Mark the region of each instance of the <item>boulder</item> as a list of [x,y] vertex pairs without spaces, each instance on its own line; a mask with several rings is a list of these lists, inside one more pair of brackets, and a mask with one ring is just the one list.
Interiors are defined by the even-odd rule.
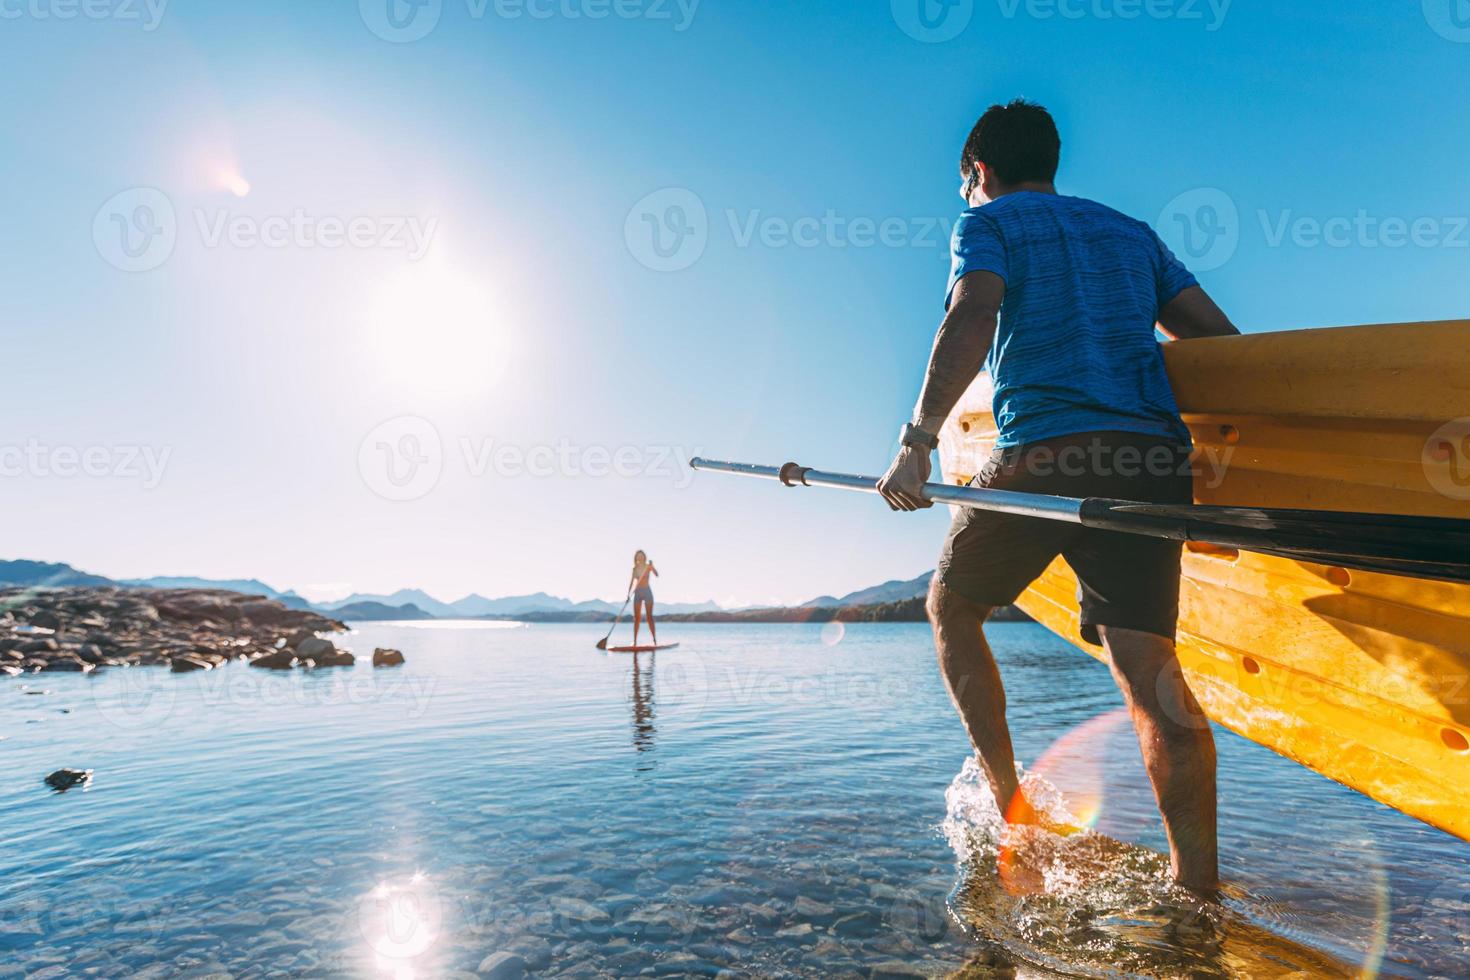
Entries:
[[190,672],[211,669],[216,665],[208,660],[193,656],[181,656],[173,658],[170,662],[170,671],[176,673]]
[[71,672],[86,673],[95,669],[95,665],[84,661],[73,655],[61,655],[47,661],[41,670],[51,672]]
[[317,660],[322,655],[335,651],[335,645],[329,640],[312,635],[301,640],[294,645],[297,656]]
[[106,662],[107,658],[100,646],[94,643],[86,643],[75,649],[75,656],[86,662],[98,665]]
[[279,650],[257,657],[250,661],[250,666],[255,667],[278,670],[289,670],[297,664],[297,658],[292,650]]
[[481,962],[476,971],[482,980],[521,980],[527,969],[527,962],[517,954],[502,950],[485,957]]
[[375,648],[372,662],[374,667],[384,667],[401,665],[405,663],[405,658],[399,650],[388,648]]
[[44,778],[45,783],[55,791],[62,792],[77,785],[85,785],[90,783],[93,773],[91,769],[81,770],[69,768],[63,768],[52,772]]
[[53,638],[48,638],[35,639],[23,642],[17,649],[21,652],[32,654],[59,650],[59,643]]

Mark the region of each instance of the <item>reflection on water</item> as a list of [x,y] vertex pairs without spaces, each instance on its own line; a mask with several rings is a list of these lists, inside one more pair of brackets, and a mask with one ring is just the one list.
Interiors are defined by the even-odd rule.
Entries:
[[[632,683],[633,743],[635,751],[641,754],[651,751],[654,746],[654,706],[655,702],[654,687],[654,672],[656,653],[650,651],[641,664],[639,653],[632,653],[631,679]],[[641,771],[652,770],[654,763],[652,759],[640,761],[637,768]]]
[[[1169,885],[1155,803],[1106,668],[1030,624],[1001,624],[990,632],[1010,693],[1009,715],[1027,789],[1071,836],[1004,829],[982,785],[936,669],[927,629],[917,624],[739,626],[680,624],[680,649],[635,657],[593,651],[598,631],[572,625],[507,628],[362,624],[347,646],[403,648],[407,665],[275,674],[238,665],[183,676],[139,670],[47,676],[44,685],[0,684],[0,826],[0,976],[337,976],[410,980],[484,972],[511,957],[536,976],[714,975],[722,970],[765,976],[1235,976],[1470,976],[1470,879],[1466,845],[1220,731],[1223,904],[1205,907]],[[61,765],[96,770],[89,790],[52,795],[40,778]]]

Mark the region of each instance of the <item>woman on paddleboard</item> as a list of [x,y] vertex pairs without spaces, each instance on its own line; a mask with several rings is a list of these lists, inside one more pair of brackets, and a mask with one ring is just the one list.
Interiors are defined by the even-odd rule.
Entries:
[[652,638],[653,645],[657,646],[656,628],[653,616],[653,594],[649,582],[650,576],[655,576],[659,574],[653,563],[648,560],[644,551],[638,549],[635,553],[629,588],[633,595],[634,627],[633,646],[636,647],[641,617],[646,615]]

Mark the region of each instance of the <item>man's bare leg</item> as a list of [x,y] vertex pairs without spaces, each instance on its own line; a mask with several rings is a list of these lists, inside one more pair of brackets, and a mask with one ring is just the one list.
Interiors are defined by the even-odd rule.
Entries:
[[1115,627],[1097,627],[1109,656],[1112,672],[1127,702],[1169,841],[1173,876],[1184,886],[1210,894],[1219,887],[1216,827],[1216,751],[1210,727],[1181,673],[1173,641],[1157,635]]
[[1014,803],[1029,816],[1024,799],[1016,799],[1019,790],[1012,745],[1005,716],[1006,699],[1000,674],[981,628],[991,609],[961,597],[942,585],[936,576],[931,585],[927,606],[934,634],[939,664],[950,694],[976,749],[1001,814],[1006,815]]

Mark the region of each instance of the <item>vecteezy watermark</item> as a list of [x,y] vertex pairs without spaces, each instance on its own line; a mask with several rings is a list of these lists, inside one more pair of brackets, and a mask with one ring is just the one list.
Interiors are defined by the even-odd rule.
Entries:
[[288,215],[281,214],[261,216],[233,213],[226,209],[194,211],[195,222],[202,242],[209,249],[223,245],[243,249],[261,247],[275,249],[375,249],[404,251],[410,261],[418,261],[427,253],[438,226],[438,218],[409,215],[372,216],[357,215],[344,218],[332,215],[313,215],[298,207]]
[[1023,450],[1003,451],[986,462],[982,475],[988,479],[1002,473],[1008,477],[1020,473],[1033,477],[1045,478],[1057,475],[1073,478],[1085,476],[1134,478],[1145,475],[1160,478],[1189,476],[1195,483],[1214,490],[1223,482],[1236,448],[1232,444],[1199,446],[1191,453],[1185,453],[1173,446],[1159,445],[1144,449],[1138,446],[1114,445],[1102,439],[1090,440],[1056,448],[1043,445]]
[[[670,24],[674,32],[684,32],[691,26],[701,0],[463,0],[464,13],[472,21],[478,22],[490,17],[507,21],[532,20],[631,20]],[[445,0],[358,0],[361,20],[374,35],[391,43],[409,43],[423,39],[436,29],[444,13]]]
[[[1208,32],[1216,32],[1223,26],[1233,0],[994,0],[999,16],[1010,21],[1022,17],[1041,21],[1060,20],[1068,21],[1091,20],[1105,21],[1168,20],[1199,24]],[[915,40],[927,43],[939,43],[953,39],[965,31],[974,16],[974,0],[890,0],[891,15],[898,27]]]
[[172,202],[161,190],[149,187],[137,187],[121,191],[105,201],[95,214],[93,222],[93,241],[101,257],[114,267],[127,272],[145,272],[162,265],[173,253],[177,236],[177,221]]
[[143,31],[152,32],[158,28],[166,11],[168,0],[0,0],[0,20],[70,21],[74,20],[111,21],[140,24]]
[[[286,213],[255,214],[222,208],[193,208],[186,227],[192,227],[202,248],[217,249],[379,250],[404,252],[410,263],[427,255],[439,226],[437,216],[360,214],[354,215],[314,214],[301,207]],[[155,187],[135,187],[116,193],[100,207],[93,218],[93,239],[99,255],[111,265],[125,272],[146,272],[165,264],[173,254],[179,237],[179,219],[171,198]]]
[[[1362,208],[1344,214],[1306,215],[1289,208],[1273,212],[1266,209],[1255,210],[1262,243],[1268,248],[1397,249],[1470,249],[1470,215],[1414,216],[1381,215]],[[1207,187],[1186,191],[1169,202],[1160,213],[1155,227],[1161,237],[1192,271],[1205,272],[1223,267],[1236,253],[1244,233],[1239,210],[1233,198],[1219,188]]]
[[[830,209],[820,215],[770,215],[759,209],[725,209],[722,214],[732,245],[737,248],[797,249],[940,248],[947,246],[951,219],[937,216],[849,216]],[[710,239],[711,225],[703,199],[687,188],[669,187],[648,194],[633,205],[625,219],[624,236],[628,251],[639,263],[654,271],[671,272],[687,269],[702,257]]]
[[359,927],[369,946],[379,955],[391,959],[412,959],[429,950],[437,941],[444,928],[444,908],[437,886],[421,871],[379,882],[360,899],[358,913]]
[[1198,22],[1208,33],[1218,31],[1223,25],[1233,0],[996,0],[1002,16],[1009,20],[1022,16],[1040,20],[1136,20],[1141,19]]
[[0,478],[49,478],[72,479],[78,478],[134,480],[145,490],[152,490],[161,483],[173,448],[142,445],[49,445],[31,438],[23,444],[0,444]]
[[1470,249],[1470,215],[1450,216],[1420,216],[1413,218],[1374,215],[1361,207],[1352,215],[1334,215],[1323,217],[1297,214],[1290,208],[1273,215],[1262,209],[1257,213],[1267,246],[1277,248],[1288,242],[1298,248],[1376,248],[1395,249],[1407,247]]
[[670,187],[652,192],[635,203],[625,219],[624,236],[629,252],[642,264],[653,271],[664,272],[680,271],[693,265],[703,254],[708,243],[709,221],[703,200],[686,188]]
[[1424,474],[1431,487],[1441,495],[1454,500],[1470,500],[1470,417],[1461,417],[1445,423],[1436,429],[1426,441],[1422,450],[1421,462]]
[[443,470],[443,444],[437,428],[426,419],[416,416],[399,416],[379,424],[366,435],[359,447],[358,466],[362,479],[375,494],[389,501],[406,501],[422,498],[437,486]]
[[503,479],[655,479],[671,481],[676,490],[687,488],[694,476],[686,461],[700,452],[673,445],[621,445],[581,444],[565,439],[547,443],[523,444],[489,437],[461,435],[456,438],[449,454],[435,424],[420,416],[399,416],[374,426],[359,445],[358,468],[364,482],[372,492],[392,502],[420,499],[435,489],[444,473],[447,455],[456,460],[460,471],[472,480],[493,477]]
[[1205,272],[1220,268],[1233,256],[1239,244],[1240,226],[1238,209],[1230,196],[1218,188],[1206,187],[1184,192],[1170,201],[1160,213],[1156,226],[1158,234],[1192,271]]
[[687,488],[694,473],[685,463],[692,456],[681,447],[653,445],[623,445],[615,447],[577,444],[569,440],[525,446],[513,443],[498,443],[493,439],[459,438],[458,443],[469,476],[478,478],[489,474],[506,479],[531,478],[545,479],[558,477],[602,479],[612,477],[625,479],[652,478],[672,480],[676,490]]
[[895,23],[905,33],[916,40],[926,43],[941,43],[959,36],[969,25],[974,13],[974,0],[890,0],[890,12]]
[[1458,43],[1470,43],[1470,0],[1422,0],[1422,7],[1424,18],[1434,32],[1450,41]]

